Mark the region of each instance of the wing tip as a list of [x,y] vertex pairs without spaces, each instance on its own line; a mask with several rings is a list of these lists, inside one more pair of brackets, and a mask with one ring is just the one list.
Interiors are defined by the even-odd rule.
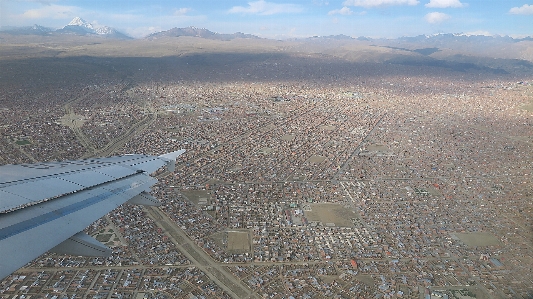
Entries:
[[179,150],[165,154],[159,156],[159,158],[161,158],[167,160],[174,160],[174,162],[176,158],[185,152],[185,149],[181,149]]

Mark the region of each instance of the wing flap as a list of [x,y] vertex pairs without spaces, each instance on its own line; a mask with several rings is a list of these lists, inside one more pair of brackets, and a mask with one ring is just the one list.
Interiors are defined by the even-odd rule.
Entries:
[[113,179],[113,177],[93,170],[86,170],[84,171],[78,172],[61,176],[62,179],[66,180],[85,187],[89,187],[101,184]]
[[116,166],[104,167],[103,167],[95,169],[93,170],[97,172],[111,177],[114,179],[118,179],[135,173],[138,172],[134,169],[118,165],[114,165]]
[[160,206],[161,202],[152,196],[148,193],[148,192],[144,191],[143,192],[128,200],[128,203],[136,205],[155,206]]
[[[6,197],[6,203],[8,200],[11,204],[3,209],[2,212],[32,203],[40,202],[52,198],[65,194],[77,191],[82,187],[79,185],[56,178],[49,178],[45,179],[37,180],[12,185],[1,188],[2,195],[10,194],[18,197],[7,196]],[[19,198],[18,203],[14,206],[15,200]],[[2,196],[2,201],[5,199]]]
[[6,192],[5,192],[0,189],[0,212],[5,212],[19,207],[22,205],[26,204],[31,201],[26,198],[24,198],[20,196]]
[[108,183],[103,186],[71,194],[9,213],[0,215],[0,256],[9,256],[9,259],[0,259],[0,279],[6,276],[40,255],[66,240],[109,212],[133,197],[149,188],[156,180],[144,174],[138,174],[126,179]]
[[112,250],[106,246],[83,232],[80,232],[64,241],[50,250],[52,252],[60,254],[66,254],[79,256],[102,257],[108,257],[112,254]]

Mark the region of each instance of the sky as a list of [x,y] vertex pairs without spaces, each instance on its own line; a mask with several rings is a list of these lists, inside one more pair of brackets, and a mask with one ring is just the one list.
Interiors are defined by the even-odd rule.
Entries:
[[0,26],[27,26],[35,24],[48,27],[60,28],[66,25],[75,17],[80,17],[96,26],[107,25],[134,37],[142,37],[152,33],[170,29],[191,26],[208,29],[215,32],[226,33],[244,32],[262,37],[279,39],[334,35],[342,34],[354,37],[393,38],[403,36],[414,36],[423,34],[454,33],[492,35],[509,35],[515,37],[533,36],[533,0],[258,0],[252,1],[240,0],[79,0],[0,0]]

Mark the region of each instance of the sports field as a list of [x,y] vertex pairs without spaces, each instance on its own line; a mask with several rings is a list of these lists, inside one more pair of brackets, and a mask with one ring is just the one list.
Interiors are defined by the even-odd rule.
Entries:
[[194,204],[198,204],[199,203],[201,199],[206,200],[207,200],[208,203],[210,199],[210,194],[205,190],[182,190],[181,193]]
[[228,231],[228,240],[227,247],[229,252],[241,253],[250,252],[249,232],[245,231]]
[[319,204],[311,204],[311,211],[305,211],[304,214],[310,222],[315,221],[321,222],[324,224],[329,223],[333,223],[337,226],[344,227],[349,227],[354,226],[351,219],[357,217],[357,214],[351,209],[346,208],[344,205],[331,203],[323,203]]
[[455,233],[455,237],[456,236],[465,244],[470,247],[487,246],[500,245],[500,241],[497,237],[490,233],[484,232],[476,232],[474,233]]

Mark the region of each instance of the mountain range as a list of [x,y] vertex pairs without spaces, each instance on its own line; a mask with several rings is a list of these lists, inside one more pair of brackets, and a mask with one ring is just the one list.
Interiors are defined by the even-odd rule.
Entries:
[[[100,36],[108,38],[121,39],[132,39],[131,37],[109,26],[96,26],[79,17],[75,17],[72,21],[62,28],[54,30],[54,29],[37,25],[22,27],[0,27],[0,32],[7,33],[13,35],[38,35],[42,36],[67,34],[67,35],[90,36]],[[224,34],[213,32],[207,29],[190,26],[185,28],[174,28],[164,31],[153,33],[144,38],[150,40],[168,37],[175,37],[184,36],[197,37],[215,40],[229,40],[237,38],[244,38],[259,39],[259,37],[249,34],[240,33]]]
[[[354,40],[371,42],[377,45],[386,46],[394,48],[393,44],[398,43],[403,45],[408,44],[413,44],[424,45],[429,48],[434,48],[449,47],[454,44],[496,44],[517,43],[523,41],[533,41],[533,37],[515,38],[508,36],[501,36],[471,35],[459,33],[461,34],[446,34],[422,35],[411,37],[400,37],[395,39],[371,38],[362,36],[356,38],[345,35],[315,36],[302,39],[292,39],[295,40],[304,40],[314,42],[327,42],[332,40],[343,41]],[[53,35],[63,35],[61,34],[84,36],[100,36],[115,39],[133,39],[133,38],[109,26],[96,26],[86,21],[79,17],[76,17],[65,26],[59,29],[54,29],[37,25],[22,27],[0,27],[0,32],[7,33],[13,35],[38,35],[42,36]],[[251,34],[239,33],[228,34],[213,32],[204,28],[198,28],[190,26],[183,28],[174,28],[167,30],[150,34],[143,39],[151,40],[184,36],[196,37],[214,40],[231,40],[236,38],[257,39],[261,38]]]
[[38,35],[42,36],[64,34],[87,36],[100,36],[108,38],[121,39],[133,39],[130,37],[109,26],[95,26],[79,17],[76,17],[65,26],[59,29],[54,30],[54,29],[37,25],[22,27],[12,27],[2,28],[1,31],[12,35]]
[[229,40],[237,38],[259,39],[260,38],[254,35],[241,33],[239,32],[231,34],[224,34],[213,32],[207,29],[203,28],[198,28],[190,26],[185,28],[173,28],[169,30],[164,31],[150,34],[145,38],[150,40],[167,37],[171,37],[188,36],[197,37],[216,40]]

